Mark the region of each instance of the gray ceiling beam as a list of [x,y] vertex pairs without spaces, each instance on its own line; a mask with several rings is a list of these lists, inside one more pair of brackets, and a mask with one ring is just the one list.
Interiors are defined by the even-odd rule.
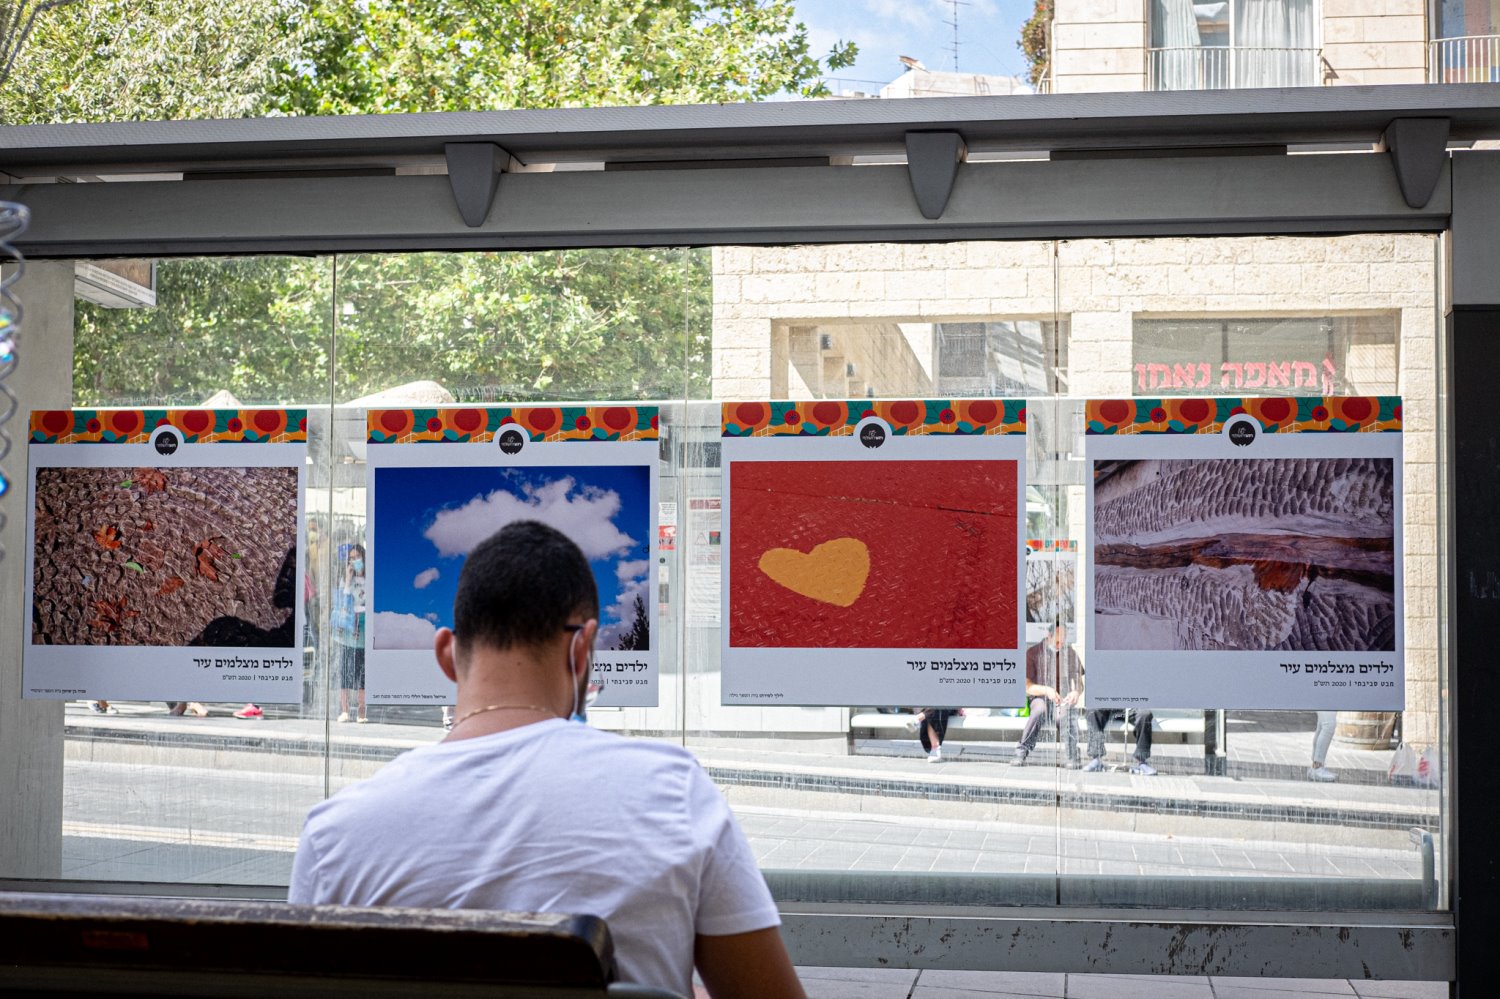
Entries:
[[444,176],[369,176],[16,186],[0,189],[0,197],[30,204],[34,223],[19,245],[29,257],[68,257],[235,253],[466,249],[528,249],[567,246],[683,245],[1071,237],[1444,230],[1448,223],[1452,187],[1445,179],[1422,208],[1410,208],[1384,154],[1340,154],[1304,156],[1140,158],[965,164],[941,220],[925,219],[915,203],[904,166],[528,173],[499,174],[497,203],[480,226],[466,225]]
[[1365,87],[794,102],[668,107],[634,107],[164,122],[19,126],[0,129],[0,171],[22,177],[121,170],[195,171],[220,163],[365,162],[390,165],[415,159],[440,163],[447,143],[486,142],[501,146],[523,163],[590,161],[823,157],[902,153],[907,131],[949,131],[961,134],[971,153],[1010,150],[1378,142],[1392,119],[1416,117],[1448,117],[1455,142],[1500,137],[1500,99],[1489,83]]

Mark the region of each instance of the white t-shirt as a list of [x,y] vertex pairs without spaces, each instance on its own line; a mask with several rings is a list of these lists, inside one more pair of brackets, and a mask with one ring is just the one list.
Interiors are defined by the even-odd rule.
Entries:
[[295,860],[289,898],[294,903],[484,909],[597,915],[608,922],[622,980],[692,993],[694,935],[731,935],[779,925],[779,916],[751,850],[721,794],[691,754],[677,746],[623,738],[559,718],[477,738],[436,744],[407,752],[367,781],[352,785],[310,810]]

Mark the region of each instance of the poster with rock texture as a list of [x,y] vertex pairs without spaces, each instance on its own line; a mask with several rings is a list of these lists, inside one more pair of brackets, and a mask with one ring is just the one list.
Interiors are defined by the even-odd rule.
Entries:
[[303,542],[306,411],[281,409],[112,409],[33,412],[29,428],[30,480],[25,574],[28,614],[23,659],[23,696],[40,699],[113,699],[301,703],[304,666]]
[[1023,702],[1025,403],[1019,400],[730,402],[722,406],[722,700],[724,704],[967,706],[1017,706]]
[[658,562],[652,550],[657,538],[658,410],[653,406],[564,406],[370,410],[367,415],[368,595],[366,686],[369,704],[452,704],[456,689],[437,666],[432,647],[438,628],[453,626],[453,602],[464,559],[477,544],[514,520],[536,520],[560,530],[577,544],[591,565],[600,603],[593,676],[599,707],[654,706],[658,704]]
[[1402,406],[1398,397],[1279,397],[1100,400],[1086,403],[1089,535],[1086,566],[1088,703],[1094,707],[1401,710],[1404,701],[1402,538]]

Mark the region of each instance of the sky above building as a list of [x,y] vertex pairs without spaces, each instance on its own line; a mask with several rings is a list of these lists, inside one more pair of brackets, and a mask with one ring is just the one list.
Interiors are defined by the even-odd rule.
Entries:
[[[837,93],[858,90],[872,93],[904,72],[898,57],[905,55],[921,60],[931,70],[953,71],[954,5],[948,0],[796,0],[797,18],[807,25],[812,52],[824,55],[836,40],[853,41],[860,47],[856,64],[835,72],[830,84]],[[1035,0],[962,0],[957,7],[958,39],[958,68],[961,72],[1024,77],[1026,61],[1017,44],[1022,26],[1034,10]]]

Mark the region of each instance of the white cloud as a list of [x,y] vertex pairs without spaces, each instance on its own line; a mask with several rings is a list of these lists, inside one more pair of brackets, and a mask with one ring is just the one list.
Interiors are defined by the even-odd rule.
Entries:
[[871,15],[879,20],[901,24],[920,29],[929,29],[941,20],[941,16],[938,12],[939,4],[928,0],[924,3],[910,0],[868,0],[867,7]]
[[625,553],[634,548],[637,542],[617,528],[612,521],[623,505],[617,492],[588,487],[575,491],[574,479],[566,477],[538,486],[527,486],[522,497],[501,489],[473,498],[461,506],[440,511],[424,533],[442,556],[466,555],[481,541],[508,524],[518,520],[536,520],[558,529],[574,541],[590,561]]
[[434,623],[411,614],[384,611],[372,614],[371,627],[373,646],[378,649],[407,650],[432,650],[437,629]]
[[627,634],[634,621],[634,601],[638,595],[642,597],[649,612],[652,605],[647,593],[650,564],[648,559],[622,561],[616,566],[617,575],[621,588],[614,603],[602,610],[600,632],[595,644],[602,649],[612,649],[622,635]]
[[433,567],[424,570],[417,574],[413,581],[413,587],[419,590],[424,589],[439,578],[440,574],[438,568]]
[[648,559],[641,559],[637,560],[623,560],[616,565],[617,578],[620,583],[624,584],[644,575],[649,571],[650,563]]
[[429,612],[423,615],[423,618],[435,624],[438,624],[440,620],[440,616],[435,612]]

